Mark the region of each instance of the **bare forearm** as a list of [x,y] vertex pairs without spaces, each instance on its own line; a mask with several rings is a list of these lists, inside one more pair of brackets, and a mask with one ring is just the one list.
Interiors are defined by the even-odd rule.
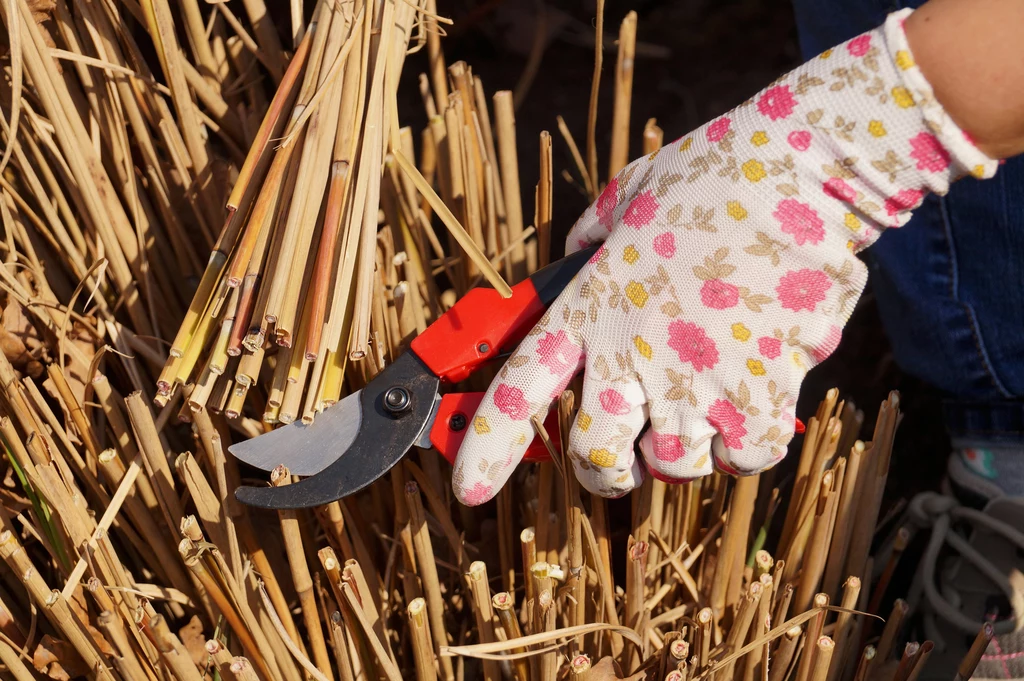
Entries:
[[916,62],[932,86],[936,97],[956,123],[971,135],[978,147],[992,158],[1007,158],[1024,152],[1024,0],[930,0],[906,20],[905,31]]

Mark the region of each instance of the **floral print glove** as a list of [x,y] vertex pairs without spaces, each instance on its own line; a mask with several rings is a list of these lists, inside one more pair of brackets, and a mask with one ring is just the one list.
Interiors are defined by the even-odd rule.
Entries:
[[910,9],[891,14],[883,26],[828,51],[785,76],[736,109],[623,169],[576,224],[567,239],[570,252],[596,242],[605,242],[508,361],[485,396],[456,460],[452,486],[461,502],[472,505],[490,500],[512,472],[534,434],[528,417],[544,414],[577,371],[584,368],[583,395],[569,441],[569,454],[583,487],[602,496],[619,496],[641,484],[644,466],[635,459],[633,443],[649,419],[651,426],[639,443],[649,472],[661,480],[680,481],[710,474],[714,467],[733,474],[751,474],[776,464],[784,455],[794,430],[793,409],[804,374],[836,349],[844,326],[866,282],[866,269],[854,254],[871,244],[884,229],[904,225],[927,191],[943,194],[958,176],[991,177],[997,168],[946,115],[914,61],[901,26]]

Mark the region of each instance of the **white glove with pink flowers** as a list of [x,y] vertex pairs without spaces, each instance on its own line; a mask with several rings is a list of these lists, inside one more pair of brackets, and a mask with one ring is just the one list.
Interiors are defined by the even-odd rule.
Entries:
[[[947,116],[913,59],[901,26],[910,9],[891,14],[886,23],[804,64],[728,114],[624,168],[576,224],[568,238],[569,253],[595,242],[605,243],[551,307],[499,373],[476,414],[457,459],[452,483],[460,501],[474,506],[492,498],[517,465],[534,434],[528,417],[545,413],[579,368],[585,369],[582,400],[570,437],[570,456],[581,484],[596,495],[620,496],[641,484],[644,468],[661,480],[680,481],[710,474],[713,470],[752,475],[782,459],[794,430],[793,409],[804,374],[834,350],[868,275],[855,253],[871,244],[884,229],[904,225],[927,191],[943,194],[959,176],[991,177],[997,168]],[[635,458],[633,444],[648,420],[651,426],[640,442],[645,465]]]

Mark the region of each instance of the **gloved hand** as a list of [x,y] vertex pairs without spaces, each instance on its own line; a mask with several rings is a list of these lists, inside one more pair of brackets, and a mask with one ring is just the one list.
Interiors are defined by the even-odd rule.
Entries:
[[632,446],[647,420],[652,424],[639,445],[650,473],[663,480],[678,481],[711,474],[714,467],[733,474],[753,474],[782,459],[794,430],[793,409],[804,374],[834,350],[867,278],[866,269],[854,254],[871,244],[885,228],[903,225],[928,191],[944,194],[958,176],[990,177],[997,168],[946,115],[914,61],[901,26],[909,9],[891,15],[883,26],[830,50],[793,71],[734,110],[622,170],[575,225],[568,238],[568,252],[604,240],[603,246],[550,308],[490,386],[456,460],[452,486],[461,502],[475,506],[493,497],[517,465],[534,434],[528,417],[545,413],[579,368],[585,368],[582,401],[569,439],[570,456],[581,484],[595,494],[618,497],[642,483],[642,469]]

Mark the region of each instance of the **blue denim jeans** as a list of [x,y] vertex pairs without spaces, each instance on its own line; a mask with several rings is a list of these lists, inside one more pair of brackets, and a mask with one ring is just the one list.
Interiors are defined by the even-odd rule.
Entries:
[[[1024,197],[1024,156],[1004,162],[994,179],[979,182],[970,177],[954,184],[946,197],[930,196],[905,227],[887,231],[865,255],[881,315],[896,360],[903,370],[940,388],[946,395],[946,424],[953,438],[1024,444]],[[918,7],[924,0],[793,0],[801,48],[805,60],[883,23],[887,14],[903,7]]]

